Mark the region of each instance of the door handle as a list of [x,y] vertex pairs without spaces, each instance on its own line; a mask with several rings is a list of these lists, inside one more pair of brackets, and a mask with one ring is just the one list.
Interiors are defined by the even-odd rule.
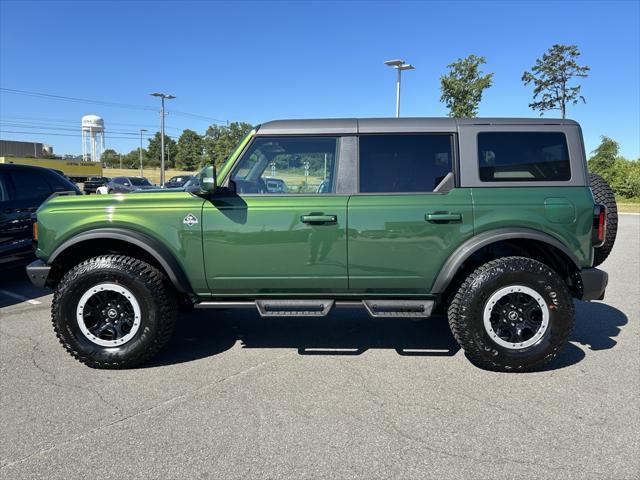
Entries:
[[337,223],[337,215],[303,215],[300,217],[302,223],[314,224],[316,223],[333,224]]
[[462,219],[462,215],[459,213],[455,213],[443,212],[441,213],[429,213],[425,215],[425,220],[429,221],[440,222],[438,221],[447,222],[460,222]]

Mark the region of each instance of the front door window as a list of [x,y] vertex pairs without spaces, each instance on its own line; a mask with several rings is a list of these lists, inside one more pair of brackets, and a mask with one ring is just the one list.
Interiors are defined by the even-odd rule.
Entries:
[[335,137],[290,137],[257,137],[232,173],[231,179],[235,184],[236,192],[240,194],[325,194],[334,192],[334,173],[339,139]]

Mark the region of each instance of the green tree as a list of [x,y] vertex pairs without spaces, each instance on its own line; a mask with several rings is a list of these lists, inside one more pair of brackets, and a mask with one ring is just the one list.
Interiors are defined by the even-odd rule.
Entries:
[[[139,149],[135,149],[124,155],[122,160],[123,168],[135,169],[139,170],[140,166],[140,154]],[[143,165],[144,163],[144,149],[143,151]]]
[[203,140],[206,158],[203,163],[213,160],[219,167],[230,155],[242,140],[254,127],[246,122],[232,122],[226,127],[215,125],[211,125],[207,130],[204,136]]
[[566,108],[568,104],[577,104],[579,100],[586,104],[585,98],[580,94],[581,86],[570,84],[574,78],[586,78],[591,67],[578,65],[577,60],[580,55],[577,45],[565,45],[555,44],[537,60],[530,72],[524,72],[522,78],[525,86],[532,82],[534,86],[533,97],[533,102],[528,105],[533,109],[540,111],[541,116],[548,110],[560,110],[562,119],[566,118]]
[[605,135],[601,135],[601,144],[592,152],[592,156],[589,158],[588,165],[590,171],[605,177],[609,176],[612,168],[619,153],[619,143]]
[[599,146],[593,151],[591,156],[588,161],[589,171],[601,175],[608,183],[616,195],[626,198],[636,197],[640,196],[640,160],[629,160],[619,155],[619,144],[615,140],[603,135]]
[[119,168],[120,162],[120,155],[113,149],[105,149],[101,156],[101,162],[104,167],[111,168]]
[[177,167],[186,170],[194,170],[201,164],[203,157],[203,141],[201,136],[196,132],[189,129],[185,129],[179,138],[177,145],[177,153],[175,161]]
[[466,117],[475,117],[482,98],[483,91],[492,85],[493,72],[485,75],[479,70],[480,65],[487,63],[485,57],[479,57],[473,54],[461,59],[460,59],[448,65],[449,72],[440,78],[441,88],[441,96],[440,101],[444,103],[449,110],[449,116],[457,118]]
[[[161,133],[156,131],[156,134],[148,140],[148,147],[147,149],[150,167],[152,165],[159,166],[161,157]],[[165,134],[164,138],[165,148],[165,169],[174,167],[177,150],[177,144],[173,139]]]

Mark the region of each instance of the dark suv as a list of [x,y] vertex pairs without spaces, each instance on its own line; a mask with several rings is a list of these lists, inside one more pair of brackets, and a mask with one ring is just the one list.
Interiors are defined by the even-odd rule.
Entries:
[[11,269],[25,264],[34,258],[34,249],[32,245],[32,237],[31,215],[51,195],[58,192],[72,192],[77,195],[81,193],[75,184],[53,170],[33,166],[10,164],[0,164],[0,271]]

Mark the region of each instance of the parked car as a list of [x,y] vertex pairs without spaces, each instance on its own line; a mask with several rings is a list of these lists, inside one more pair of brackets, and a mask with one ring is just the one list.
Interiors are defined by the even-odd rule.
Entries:
[[106,186],[111,179],[107,177],[96,176],[98,177],[89,177],[83,184],[83,190],[86,194],[97,193],[97,188],[102,186]]
[[0,271],[22,266],[31,261],[35,258],[32,242],[33,238],[31,216],[42,203],[54,193],[70,192],[75,195],[81,193],[75,184],[71,182],[62,175],[53,170],[45,168],[18,164],[0,164]]
[[116,177],[107,183],[107,193],[127,193],[137,190],[152,189],[157,187],[151,184],[146,177],[135,177]]
[[169,179],[170,180],[165,183],[165,188],[176,188],[183,187],[185,183],[195,177],[192,175],[180,175],[178,176],[174,176]]
[[179,187],[174,187],[164,188],[157,186],[153,188],[145,189],[140,189],[132,191],[132,193],[145,193],[178,192],[189,192],[194,193],[198,191],[200,185],[199,178],[193,175],[183,186]]
[[263,179],[265,183],[266,189],[269,193],[287,193],[287,188],[286,183],[282,179],[267,177]]
[[[208,308],[253,307],[266,319],[278,316],[318,317],[327,315],[333,308],[361,306],[373,317],[425,319],[437,310],[446,313],[453,335],[473,363],[485,369],[512,372],[536,370],[559,355],[575,324],[574,298],[586,301],[604,298],[608,273],[596,268],[607,256],[615,242],[616,206],[610,189],[601,178],[588,174],[580,126],[575,121],[547,119],[395,119],[286,120],[265,123],[250,133],[218,173],[212,165],[202,169],[197,196],[179,191],[160,194],[51,199],[37,213],[39,259],[26,269],[36,285],[54,288],[52,318],[55,331],[65,349],[81,362],[95,368],[126,368],[146,362],[166,343],[175,324],[178,304]],[[287,181],[287,193],[269,191],[265,180],[277,157],[279,175]]]

